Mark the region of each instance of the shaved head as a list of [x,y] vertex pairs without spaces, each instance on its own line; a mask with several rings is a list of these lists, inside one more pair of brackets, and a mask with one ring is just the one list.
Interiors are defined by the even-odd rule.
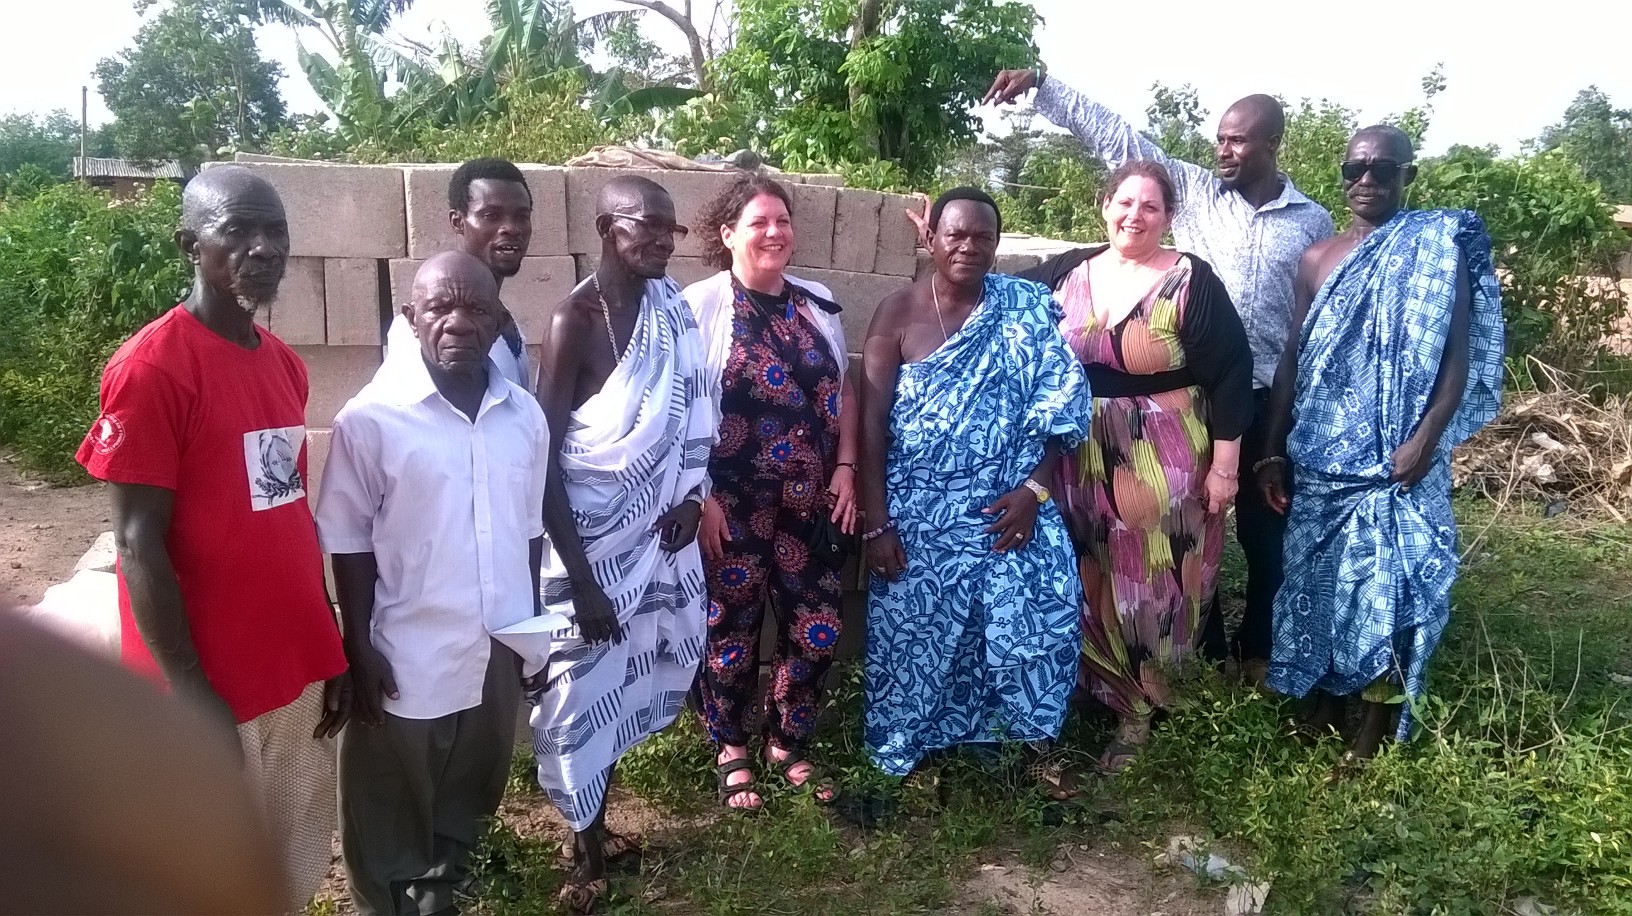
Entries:
[[1411,162],[1414,158],[1414,148],[1409,136],[1397,126],[1386,124],[1377,124],[1360,129],[1351,139],[1347,149],[1352,156],[1362,141],[1371,150],[1373,157],[1388,157],[1399,163]]
[[433,256],[422,264],[416,272],[412,288],[412,295],[415,302],[420,302],[426,294],[442,286],[458,286],[476,297],[497,299],[498,287],[491,271],[482,261],[464,251],[446,251]]
[[596,218],[616,214],[622,214],[655,208],[658,201],[666,202],[672,211],[672,200],[666,189],[653,180],[638,175],[623,175],[612,179],[601,189],[596,202]]
[[1265,94],[1253,94],[1236,101],[1225,112],[1226,119],[1233,113],[1244,118],[1248,129],[1263,138],[1279,137],[1284,133],[1285,125],[1284,111],[1279,101],[1272,96]]
[[187,183],[182,202],[181,228],[196,233],[226,204],[241,201],[275,205],[280,212],[283,205],[276,191],[268,181],[250,170],[241,166],[232,165],[206,169]]

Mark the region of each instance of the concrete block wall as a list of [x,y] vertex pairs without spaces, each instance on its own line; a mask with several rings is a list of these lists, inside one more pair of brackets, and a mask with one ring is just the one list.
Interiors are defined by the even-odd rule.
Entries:
[[[345,165],[245,155],[237,162],[269,180],[282,196],[290,224],[291,258],[279,299],[263,315],[269,329],[293,346],[306,362],[311,387],[307,413],[310,490],[316,494],[328,453],[329,431],[335,412],[369,380],[381,362],[387,324],[409,297],[414,271],[427,257],[451,247],[455,238],[448,220],[447,184],[456,164]],[[844,187],[840,176],[780,174],[792,197],[797,245],[789,273],[830,286],[843,308],[848,347],[855,353],[879,300],[910,283],[918,268],[915,235],[900,210],[919,207],[913,198]],[[505,283],[504,298],[529,341],[540,339],[544,311],[591,273],[601,249],[593,221],[595,197],[611,177],[632,173],[653,179],[671,192],[679,222],[693,227],[701,207],[738,175],[734,172],[629,170],[522,164],[534,202],[532,241],[520,274]],[[695,231],[678,245],[669,273],[684,286],[716,272],[702,261],[700,234]]]

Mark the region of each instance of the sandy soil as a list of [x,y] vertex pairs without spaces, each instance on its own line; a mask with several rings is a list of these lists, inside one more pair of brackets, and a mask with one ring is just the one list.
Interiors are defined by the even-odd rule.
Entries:
[[102,531],[110,530],[111,511],[102,484],[73,487],[52,487],[26,477],[4,456],[0,456],[0,602],[37,603],[47,587],[70,578],[75,564]]

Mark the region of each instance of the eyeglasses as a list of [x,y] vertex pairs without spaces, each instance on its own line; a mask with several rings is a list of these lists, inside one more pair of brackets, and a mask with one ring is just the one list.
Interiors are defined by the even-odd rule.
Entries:
[[689,234],[689,227],[670,221],[660,221],[628,214],[615,213],[610,215],[614,219],[623,219],[635,224],[649,234],[655,236],[673,235],[677,240],[684,240]]
[[1345,160],[1340,166],[1342,179],[1352,182],[1359,181],[1364,174],[1369,171],[1377,182],[1386,184],[1396,179],[1404,169],[1412,165],[1410,161],[1400,162],[1384,159],[1377,160]]

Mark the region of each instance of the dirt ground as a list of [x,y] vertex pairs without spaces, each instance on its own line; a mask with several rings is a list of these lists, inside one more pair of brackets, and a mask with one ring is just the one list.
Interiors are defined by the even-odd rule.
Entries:
[[111,515],[103,485],[95,484],[77,487],[52,487],[30,479],[20,473],[6,456],[0,456],[0,602],[37,603],[48,587],[70,578],[75,564],[101,532],[109,530]]

